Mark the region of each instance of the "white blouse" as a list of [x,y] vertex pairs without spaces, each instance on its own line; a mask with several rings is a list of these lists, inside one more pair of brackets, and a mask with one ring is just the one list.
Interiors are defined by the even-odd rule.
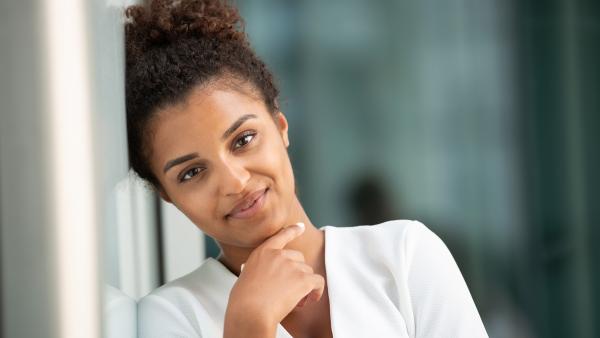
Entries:
[[[473,338],[488,337],[466,284],[451,254],[440,239],[421,223],[415,221],[395,220],[371,226],[341,227],[326,226],[321,228],[325,233],[325,260],[332,332],[334,337],[345,338],[383,337],[454,338]],[[157,289],[140,301],[138,305],[138,328],[140,336],[145,338],[184,337],[218,338],[223,336],[224,317],[230,291],[238,278],[217,260],[209,258],[196,270]],[[277,326],[277,338],[292,337],[281,324]]]

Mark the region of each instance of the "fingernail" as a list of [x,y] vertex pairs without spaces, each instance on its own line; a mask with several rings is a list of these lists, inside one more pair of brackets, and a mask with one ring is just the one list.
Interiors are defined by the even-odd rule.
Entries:
[[240,272],[243,271],[245,264],[241,264],[240,271]]
[[285,228],[293,227],[295,226],[303,230],[305,229],[305,224],[302,222],[298,222],[296,223],[288,226]]

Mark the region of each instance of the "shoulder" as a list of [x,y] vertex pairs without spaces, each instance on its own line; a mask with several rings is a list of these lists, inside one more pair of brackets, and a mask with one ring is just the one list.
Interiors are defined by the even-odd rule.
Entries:
[[385,222],[373,225],[362,225],[351,227],[337,227],[329,226],[325,227],[328,239],[332,241],[342,241],[347,244],[371,251],[376,248],[379,250],[392,250],[397,253],[410,251],[419,245],[443,244],[437,235],[436,235],[421,222],[414,220],[391,220]]
[[211,292],[205,289],[211,285],[207,282],[207,278],[212,278],[214,273],[211,261],[207,260],[196,270],[182,277],[157,288],[138,302],[138,326],[140,337],[197,337],[208,336],[204,333],[212,330],[213,323],[211,309],[204,305],[208,302],[203,302],[203,295]]
[[416,220],[390,220],[382,223],[370,225],[362,225],[346,227],[326,226],[325,229],[330,230],[343,235],[345,233],[350,235],[354,234],[363,236],[365,235],[375,237],[402,236],[420,232],[431,232],[424,224]]
[[131,298],[119,290],[109,285],[105,285],[104,290],[104,305],[105,327],[105,337],[136,337],[136,327],[135,323],[136,317],[136,304],[133,298]]
[[142,312],[157,307],[162,307],[169,308],[171,307],[180,308],[194,298],[189,296],[193,293],[189,286],[194,284],[194,282],[200,280],[202,277],[202,266],[197,269],[175,280],[169,282],[159,287],[141,299],[138,303],[138,309]]
[[149,294],[141,299],[140,304],[144,304],[146,300],[161,298],[174,302],[179,302],[179,298],[183,295],[189,294],[191,291],[189,286],[202,279],[203,267],[206,263],[206,260],[202,265],[193,271],[181,277],[171,281],[155,289]]
[[416,263],[417,259],[426,256],[437,262],[447,262],[452,259],[447,248],[440,238],[421,222],[412,220],[393,220],[373,225],[363,225],[352,227],[326,227],[326,248],[336,260],[346,260],[350,259],[372,268],[380,268],[382,273],[386,271],[395,271],[396,278],[407,279],[411,269]]

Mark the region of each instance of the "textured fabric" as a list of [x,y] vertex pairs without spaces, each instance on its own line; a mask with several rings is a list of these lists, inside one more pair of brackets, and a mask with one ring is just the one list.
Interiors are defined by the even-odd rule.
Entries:
[[[393,337],[404,338],[456,338],[460,337],[473,338],[488,337],[467,287],[453,258],[441,240],[421,223],[415,221],[395,220],[371,226],[343,227],[324,226],[320,229],[325,232],[325,259],[332,331],[335,338]],[[221,338],[229,292],[238,278],[216,260],[209,258],[195,271],[154,291],[139,302],[138,309],[139,331],[141,337],[190,337]],[[289,334],[280,324],[277,329],[277,338],[291,338]]]

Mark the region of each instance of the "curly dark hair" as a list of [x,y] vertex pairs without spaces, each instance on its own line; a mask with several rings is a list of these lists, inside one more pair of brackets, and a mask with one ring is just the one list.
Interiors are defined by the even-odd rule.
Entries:
[[126,47],[126,101],[128,144],[130,166],[140,178],[145,180],[155,188],[161,185],[151,169],[149,159],[152,153],[149,145],[150,123],[160,109],[184,101],[189,93],[198,86],[203,86],[222,79],[230,79],[249,83],[254,91],[260,95],[269,111],[274,114],[278,111],[277,100],[279,93],[272,76],[265,64],[256,55],[251,48],[243,28],[243,22],[237,9],[223,0],[153,0],[144,6],[131,6],[126,9],[125,39]]

